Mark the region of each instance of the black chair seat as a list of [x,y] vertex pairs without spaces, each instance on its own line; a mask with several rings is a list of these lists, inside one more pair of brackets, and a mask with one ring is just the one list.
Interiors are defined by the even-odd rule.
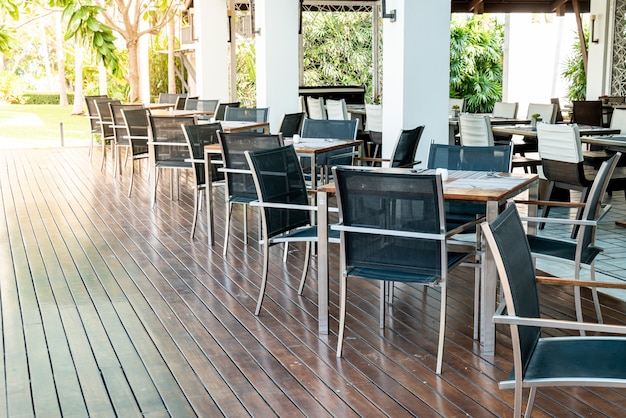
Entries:
[[[539,339],[524,375],[524,382],[535,382],[536,386],[541,386],[540,381],[547,380],[546,386],[553,386],[555,381],[562,379],[561,386],[567,386],[569,381],[574,385],[592,386],[591,381],[597,382],[596,387],[616,379],[622,380],[626,379],[626,342],[623,338],[607,337],[567,337],[561,338]],[[501,381],[499,385],[501,389],[511,389],[515,388],[514,369],[506,380]],[[602,357],[602,361],[598,361],[597,357],[589,353],[596,353]]]
[[[540,253],[544,255],[569,260],[573,262],[575,259],[577,245],[576,241],[571,241],[557,240],[553,238],[549,238],[533,235],[528,235],[528,240],[532,253]],[[589,245],[583,249],[581,256],[581,262],[584,264],[590,264],[603,249],[594,245]]]

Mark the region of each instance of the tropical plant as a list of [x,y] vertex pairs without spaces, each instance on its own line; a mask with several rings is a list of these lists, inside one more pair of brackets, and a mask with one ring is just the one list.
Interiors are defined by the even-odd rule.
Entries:
[[[586,96],[586,74],[580,46],[580,39],[577,33],[575,35],[575,41],[572,45],[572,51],[570,56],[565,61],[561,74],[564,79],[567,80],[567,93],[566,97],[571,101],[578,100],[585,100]],[[585,45],[588,45],[588,31],[586,27],[583,32],[585,40]]]
[[242,106],[247,107],[256,107],[256,64],[255,59],[256,55],[254,42],[249,40],[237,39],[237,50],[236,54],[237,58],[236,80],[237,90],[237,98],[242,102]]
[[457,98],[465,98],[467,112],[489,112],[493,109],[494,103],[502,99],[502,77],[503,69],[502,64],[504,31],[503,25],[487,15],[474,15],[470,17],[463,15],[454,15],[451,24],[450,57],[450,97]]
[[366,85],[366,97],[372,97],[372,19],[370,13],[360,12],[333,13],[325,12],[304,12],[303,17],[303,47],[304,55],[303,59],[304,85],[309,86],[334,85]]

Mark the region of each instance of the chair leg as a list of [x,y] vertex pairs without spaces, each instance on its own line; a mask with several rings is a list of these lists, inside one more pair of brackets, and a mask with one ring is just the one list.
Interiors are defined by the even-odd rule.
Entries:
[[385,281],[380,281],[379,298],[379,328],[382,329],[385,327],[385,313],[386,291],[389,287],[389,282]]
[[259,295],[255,311],[255,315],[257,316],[259,315],[264,296],[267,281],[269,265],[269,243],[266,242],[263,247],[264,247],[264,256],[263,275],[262,282],[260,288]]
[[537,388],[533,386],[530,389],[529,397],[526,410],[524,416],[530,418],[531,416],[532,410],[534,406],[534,403],[536,395]]
[[336,357],[338,358],[342,357],[343,340],[344,336],[345,326],[346,309],[347,297],[347,276],[342,272],[340,280],[340,303],[339,322],[338,341],[337,346]]
[[440,317],[440,326],[439,333],[438,350],[437,357],[436,374],[441,374],[443,358],[445,337],[446,321],[447,295],[447,288],[446,284],[445,279],[441,285],[441,293],[440,300],[441,298]]
[[154,173],[154,180],[152,194],[152,208],[154,208],[156,204],[156,200],[157,188],[159,177],[160,170],[156,167],[155,166]]
[[224,237],[223,252],[223,256],[227,255],[228,244],[230,232],[230,221],[232,209],[232,205],[230,202],[226,202],[226,211],[225,228]]
[[131,197],[133,184],[134,178],[134,170],[135,160],[131,158],[131,162],[129,178],[129,184],[128,195],[129,199]]
[[244,231],[244,244],[248,245],[248,228],[247,209],[248,205],[247,204],[243,204],[242,206],[243,210]]
[[[598,293],[597,288],[593,287],[592,286],[591,290],[598,323],[603,323],[603,320],[601,308],[599,301]],[[595,281],[595,261],[590,264],[590,277],[591,281]]]
[[101,162],[101,172],[104,168],[106,155],[106,141],[103,137],[102,139],[101,154],[102,157]]
[[[304,288],[310,262],[311,252],[312,245],[310,241],[306,242],[305,258],[304,263],[303,270],[298,291],[298,295],[302,295]],[[285,254],[287,247],[288,243],[285,241]]]
[[[588,188],[584,188],[581,192],[581,198],[580,203],[585,203],[587,200],[590,189]],[[571,236],[570,234],[571,239],[576,239],[580,226],[578,225],[574,225],[572,229]],[[576,216],[577,221],[578,220],[582,219],[583,209],[584,208],[578,208]]]
[[195,188],[194,186],[194,208],[193,219],[190,234],[190,239],[193,240],[197,223],[199,208],[200,193],[199,188],[197,185]]
[[288,242],[285,242],[284,244],[283,259],[283,263],[285,263],[287,262],[288,254],[289,245]]

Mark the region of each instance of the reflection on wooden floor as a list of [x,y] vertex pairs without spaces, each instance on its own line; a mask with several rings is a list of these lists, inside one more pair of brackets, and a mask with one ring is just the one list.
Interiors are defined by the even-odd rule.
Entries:
[[[435,375],[439,291],[398,285],[385,330],[378,329],[377,289],[370,283],[350,287],[346,340],[343,359],[335,359],[338,288],[336,279],[331,282],[330,336],[317,335],[316,263],[302,298],[296,295],[302,260],[301,248],[295,246],[284,265],[280,248],[274,248],[268,290],[260,317],[252,315],[261,275],[262,255],[253,229],[249,245],[243,245],[241,215],[236,215],[228,257],[222,258],[223,217],[222,194],[216,199],[217,244],[208,249],[204,217],[193,241],[189,241],[193,195],[186,177],[181,178],[180,199],[171,201],[166,181],[159,191],[156,209],[150,209],[147,170],[143,165],[131,199],[126,196],[128,177],[113,179],[110,159],[102,173],[98,157],[90,163],[86,148],[0,151],[0,247],[1,349],[5,360],[0,365],[0,408],[6,416],[221,416],[443,416],[511,416],[513,393],[498,390],[498,380],[508,375],[512,363],[508,329],[498,327],[496,356],[482,357],[472,335],[473,271],[459,269],[449,284],[448,326],[442,376]],[[539,390],[534,416],[626,415],[626,391],[591,388]],[[564,318],[574,317],[572,295],[567,288],[542,293],[544,313]],[[625,323],[625,303],[606,297],[602,299],[606,322]],[[331,275],[338,276],[337,253],[331,259]],[[586,313],[593,319],[591,304],[585,299]],[[249,224],[255,230],[258,217],[252,214]]]

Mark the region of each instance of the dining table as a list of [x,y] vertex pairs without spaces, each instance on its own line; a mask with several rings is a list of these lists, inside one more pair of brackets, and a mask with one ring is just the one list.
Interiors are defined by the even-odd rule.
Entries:
[[[491,222],[498,216],[500,209],[509,200],[522,193],[527,192],[529,201],[538,201],[539,179],[538,174],[516,173],[495,173],[480,171],[467,171],[449,170],[447,179],[443,183],[444,200],[449,201],[472,202],[486,204],[486,221]],[[318,259],[318,333],[327,335],[329,331],[329,268],[328,253],[329,197],[336,192],[334,182],[317,187]],[[495,326],[491,319],[496,309],[498,276],[494,257],[487,245],[481,245],[484,250],[481,262],[481,272],[479,334],[482,354],[493,355],[495,348]],[[427,174],[436,174],[436,169],[423,169],[383,168],[379,170],[390,170],[395,172]],[[528,216],[536,216],[536,206],[528,205]],[[528,233],[534,233],[534,227],[530,227]]]
[[[494,133],[515,135],[521,135],[533,138],[537,138],[537,134],[536,127],[534,127],[529,124],[520,124],[518,125],[500,125],[492,126],[492,130]],[[599,136],[619,134],[621,130],[613,128],[580,124],[578,125],[581,138],[582,136]]]

